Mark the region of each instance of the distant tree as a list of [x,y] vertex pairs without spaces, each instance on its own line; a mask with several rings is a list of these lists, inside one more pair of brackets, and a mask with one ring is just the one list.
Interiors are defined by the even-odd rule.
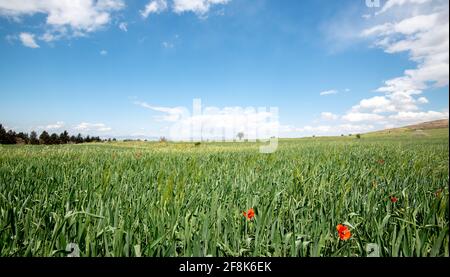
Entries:
[[59,135],[55,133],[53,133],[50,137],[50,144],[60,144],[60,142]]
[[341,137],[344,137],[344,134],[341,134]]
[[160,136],[159,142],[167,142],[167,138],[163,136],[161,138]]
[[28,144],[30,140],[28,134],[26,133],[20,132],[16,135],[15,140],[15,142],[18,144]]
[[39,137],[39,140],[40,144],[44,144],[46,145],[50,144],[51,140],[50,142],[50,135],[44,130]]
[[7,141],[7,144],[16,144],[16,134],[13,130],[9,130],[7,133],[6,137]]
[[16,133],[13,131],[12,130],[6,131],[6,130],[0,123],[0,144],[15,144],[16,142],[16,138],[15,140]]
[[244,138],[245,134],[243,132],[239,132],[237,135],[237,137],[240,139],[238,140],[242,140]]
[[64,132],[60,134],[59,139],[59,140],[61,144],[66,144],[70,141],[70,137],[67,131],[65,130]]
[[0,144],[6,144],[7,140],[6,137],[7,133],[5,129],[2,125],[1,123],[0,126]]
[[118,140],[115,138],[113,138],[112,141],[115,142]]
[[39,140],[37,136],[37,133],[34,131],[33,130],[30,134],[30,138],[29,143],[35,145],[39,144]]
[[63,133],[59,134],[54,133],[50,135],[47,131],[44,130],[39,137],[35,131],[32,131],[29,136],[27,133],[21,132],[17,133],[12,130],[7,131],[0,123],[0,144],[43,144],[47,145],[54,144],[80,143],[87,142],[101,142],[107,139],[103,140],[98,136],[89,136],[89,135],[85,138],[79,133],[78,136],[70,136],[66,129]]
[[349,135],[350,136],[352,136],[351,132]]
[[357,139],[360,139],[361,137],[360,133],[359,135],[358,133],[356,136]]
[[81,134],[78,134],[76,138],[76,143],[83,143],[84,141],[84,139]]

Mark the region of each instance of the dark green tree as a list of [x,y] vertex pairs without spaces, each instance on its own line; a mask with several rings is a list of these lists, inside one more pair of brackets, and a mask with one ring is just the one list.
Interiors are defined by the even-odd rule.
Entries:
[[59,139],[59,140],[61,144],[66,144],[70,141],[70,137],[67,131],[65,130],[64,132],[60,134]]
[[53,133],[50,137],[50,144],[60,144],[60,142],[59,135],[55,133]]
[[7,133],[4,127],[0,124],[0,144],[6,144],[7,140]]
[[7,144],[16,144],[16,134],[13,130],[9,130],[7,133],[6,137],[7,141],[6,145]]
[[50,139],[50,135],[44,130],[39,137],[39,140],[40,144],[44,144],[47,145],[51,143]]
[[84,141],[84,139],[81,134],[77,134],[79,135],[76,137],[76,143],[83,143]]
[[39,144],[39,139],[37,137],[37,133],[34,131],[33,130],[30,134],[30,136],[29,143],[34,145]]

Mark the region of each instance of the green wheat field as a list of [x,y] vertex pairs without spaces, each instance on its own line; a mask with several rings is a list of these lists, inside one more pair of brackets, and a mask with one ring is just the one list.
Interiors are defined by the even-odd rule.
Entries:
[[[42,256],[65,257],[67,244],[74,243],[79,246],[81,256],[127,256],[167,257],[214,256],[289,257],[324,256],[363,257],[368,256],[367,244],[377,244],[380,257],[417,256],[449,256],[449,156],[448,129],[428,130],[419,136],[412,132],[366,135],[357,140],[356,136],[280,140],[278,151],[272,154],[259,154],[259,144],[242,142],[223,143],[118,142],[47,146],[0,146],[0,256]],[[345,241],[340,239],[336,228],[338,224],[347,225],[352,237]],[[253,207],[256,215],[250,220],[243,216],[243,212]]]

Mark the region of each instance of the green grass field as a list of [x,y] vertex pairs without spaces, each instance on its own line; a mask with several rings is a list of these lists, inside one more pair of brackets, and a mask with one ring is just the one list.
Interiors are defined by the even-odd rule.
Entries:
[[[260,154],[256,143],[203,143],[199,146],[189,143],[134,142],[51,146],[0,146],[0,256],[64,256],[67,243],[78,243],[81,256],[350,256],[367,256],[366,245],[373,242],[379,246],[380,256],[449,256],[449,197],[448,184],[449,146],[448,129],[426,130],[425,135],[408,132],[363,135],[361,139],[346,137],[295,139],[281,140],[278,151],[273,154]],[[336,228],[338,224],[347,225],[352,234],[349,240],[340,240]],[[254,207],[256,214],[252,221],[245,219],[242,212]],[[396,203],[391,202],[391,196],[398,198]]]

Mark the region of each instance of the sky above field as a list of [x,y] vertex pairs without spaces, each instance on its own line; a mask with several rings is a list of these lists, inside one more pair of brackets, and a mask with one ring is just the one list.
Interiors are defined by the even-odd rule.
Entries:
[[[234,131],[248,132],[246,126],[253,125],[259,130],[277,129],[280,137],[298,137],[314,135],[335,135],[364,132],[448,117],[449,84],[449,27],[448,0],[344,0],[340,1],[318,0],[311,1],[283,0],[155,0],[148,1],[94,0],[0,0],[0,123],[17,131],[43,130],[120,137],[188,136],[184,127],[200,122],[219,129],[234,126]],[[201,113],[194,113],[193,99],[201,99]]]

